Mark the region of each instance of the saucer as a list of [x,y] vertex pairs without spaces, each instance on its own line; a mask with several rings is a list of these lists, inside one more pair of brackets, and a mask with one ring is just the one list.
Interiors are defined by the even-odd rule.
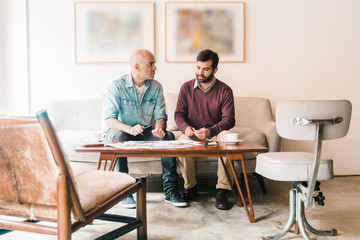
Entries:
[[221,142],[224,142],[228,144],[240,144],[238,143],[245,141],[243,140],[221,140]]

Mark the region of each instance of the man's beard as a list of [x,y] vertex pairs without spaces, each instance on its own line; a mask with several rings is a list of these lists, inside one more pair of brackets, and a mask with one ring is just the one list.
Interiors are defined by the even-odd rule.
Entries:
[[[206,77],[203,75],[196,75],[196,79],[197,79],[199,83],[207,83],[212,80],[212,79],[214,75],[212,71],[211,75],[210,75],[207,77]],[[200,80],[199,77],[200,76],[204,77],[204,79]]]

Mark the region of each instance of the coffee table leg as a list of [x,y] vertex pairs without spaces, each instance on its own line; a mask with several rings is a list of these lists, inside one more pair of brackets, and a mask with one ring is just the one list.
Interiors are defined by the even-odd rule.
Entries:
[[[104,160],[103,169],[101,170],[106,170],[113,171],[115,167],[116,163],[116,154],[108,153],[100,153],[100,155],[97,169],[100,170],[102,163]],[[106,168],[107,166],[108,161],[110,161],[110,165],[108,169]]]
[[[255,221],[255,215],[254,213],[252,201],[249,187],[248,182],[245,166],[244,162],[243,155],[242,153],[238,154],[227,154],[228,159],[232,173],[233,174],[237,189],[239,193],[250,223],[254,223]],[[235,171],[234,162],[234,161],[239,160],[240,160],[244,176],[244,178],[249,204],[250,210],[248,207],[246,203]],[[237,205],[239,206],[238,202]]]
[[[232,192],[237,206],[241,207],[242,205],[241,199],[239,198],[238,191],[237,192],[235,188],[234,187],[232,183],[231,185],[230,176],[229,174],[233,174],[234,177],[234,174],[232,173],[228,173],[228,172],[223,159],[224,158],[220,157],[222,165],[225,170],[226,176],[229,183],[230,183],[231,189]],[[230,165],[230,162],[228,159],[229,163]],[[237,180],[236,178],[235,182]],[[234,178],[235,180],[235,177]]]
[[[227,155],[230,166],[230,168],[232,172],[234,179],[237,191],[235,192],[235,191],[233,192],[236,202],[237,206],[241,207],[242,205],[246,206],[246,205],[243,194],[241,189],[240,184],[235,171],[234,162],[234,155]],[[240,196],[240,199],[237,195],[236,193],[237,192]],[[238,158],[242,157],[242,153],[241,156],[237,157]]]

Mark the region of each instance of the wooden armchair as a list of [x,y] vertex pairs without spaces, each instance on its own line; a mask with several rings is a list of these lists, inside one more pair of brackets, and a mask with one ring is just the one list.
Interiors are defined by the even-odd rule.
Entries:
[[[147,239],[146,200],[146,178],[135,179],[126,174],[116,172],[92,170],[72,170],[65,157],[46,111],[42,111],[37,114],[37,118],[0,118],[0,229],[19,230],[47,234],[58,235],[58,239],[71,239],[71,234],[86,225],[92,223],[95,218],[107,221],[122,222],[127,223],[115,230],[104,235],[98,239],[114,239],[137,228],[138,239]],[[136,192],[137,196],[137,202],[136,217],[131,217],[104,213],[122,200]],[[22,217],[21,221],[2,219],[2,215]],[[49,221],[56,222],[55,227],[41,224],[41,221]]]

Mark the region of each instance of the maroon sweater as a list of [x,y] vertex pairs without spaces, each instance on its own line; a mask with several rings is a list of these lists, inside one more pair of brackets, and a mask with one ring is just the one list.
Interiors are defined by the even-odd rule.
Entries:
[[210,129],[210,137],[215,136],[222,131],[231,129],[235,124],[235,120],[234,99],[232,89],[227,85],[217,79],[215,84],[209,91],[205,93],[200,89],[198,87],[194,89],[194,83],[197,79],[193,79],[183,84],[180,90],[175,113],[175,120],[177,125],[183,134],[188,126],[193,126],[195,129],[206,128]]

